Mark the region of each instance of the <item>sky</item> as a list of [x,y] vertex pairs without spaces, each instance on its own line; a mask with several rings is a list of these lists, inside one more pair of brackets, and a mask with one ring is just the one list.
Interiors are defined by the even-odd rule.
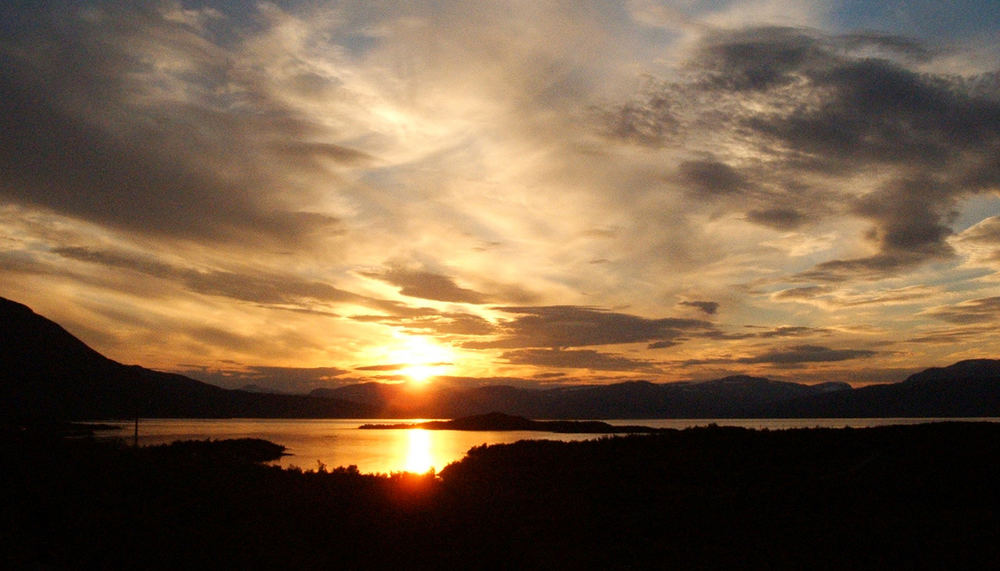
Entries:
[[0,15],[0,295],[28,305],[115,360],[184,374],[231,388],[251,385],[295,392],[372,380],[534,386],[643,380],[663,382],[748,374],[789,381],[896,382],[923,368],[1000,354],[1000,4],[990,1],[807,1],[327,2],[73,1],[3,2]]

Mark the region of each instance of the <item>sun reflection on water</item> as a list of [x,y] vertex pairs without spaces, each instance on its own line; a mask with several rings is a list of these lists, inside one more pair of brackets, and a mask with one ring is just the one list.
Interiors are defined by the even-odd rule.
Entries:
[[432,451],[432,437],[430,433],[423,429],[408,429],[408,443],[405,467],[405,471],[417,473],[424,473],[434,467],[434,461]]

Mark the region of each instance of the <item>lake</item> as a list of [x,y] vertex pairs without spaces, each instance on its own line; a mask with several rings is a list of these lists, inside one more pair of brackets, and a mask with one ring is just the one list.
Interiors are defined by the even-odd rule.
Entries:
[[[285,467],[296,466],[303,469],[317,469],[321,464],[330,469],[340,466],[356,465],[362,473],[388,473],[404,471],[423,473],[430,469],[440,470],[450,463],[460,460],[470,448],[484,444],[510,443],[530,439],[572,441],[599,438],[600,434],[567,434],[527,431],[484,431],[480,432],[376,429],[360,430],[359,425],[370,423],[401,423],[422,422],[431,419],[141,419],[139,427],[139,444],[144,446],[168,443],[179,440],[202,439],[261,438],[286,446],[288,455],[273,463]],[[911,424],[956,420],[1000,422],[1000,418],[980,419],[867,419],[648,419],[606,420],[609,424],[681,429],[712,424],[771,430],[822,427],[836,428],[849,427],[859,428],[898,424]],[[117,423],[123,428],[114,435],[132,442],[133,422]]]

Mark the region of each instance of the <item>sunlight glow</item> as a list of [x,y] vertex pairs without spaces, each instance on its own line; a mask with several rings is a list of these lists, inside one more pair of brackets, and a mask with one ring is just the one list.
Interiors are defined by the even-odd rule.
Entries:
[[391,362],[403,365],[398,371],[415,383],[421,384],[425,383],[435,376],[443,374],[452,366],[453,354],[450,349],[437,344],[425,337],[407,337],[403,342],[402,346],[392,351],[389,356]]
[[417,473],[425,473],[433,467],[433,457],[431,449],[432,439],[430,433],[423,429],[408,429],[408,443],[405,467],[406,471]]

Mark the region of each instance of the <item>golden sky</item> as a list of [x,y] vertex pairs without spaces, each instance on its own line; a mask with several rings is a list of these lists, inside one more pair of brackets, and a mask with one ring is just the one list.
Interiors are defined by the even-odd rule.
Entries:
[[791,381],[891,382],[921,368],[1000,353],[1000,11],[995,2],[660,2],[136,2],[39,2],[0,7],[0,295],[27,304],[115,360],[184,373],[232,388],[252,384],[296,392],[366,380],[443,377],[454,383],[553,383],[705,379],[744,373]]

